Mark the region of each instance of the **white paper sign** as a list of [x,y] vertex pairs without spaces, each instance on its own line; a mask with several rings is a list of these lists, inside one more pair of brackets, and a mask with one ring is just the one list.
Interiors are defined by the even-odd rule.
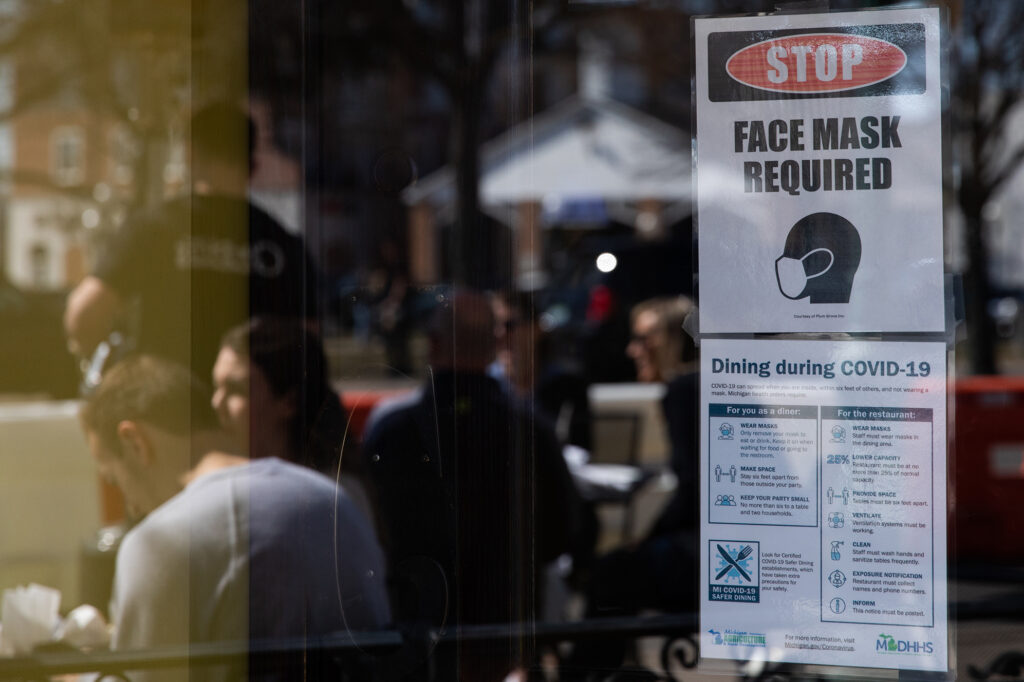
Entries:
[[702,345],[701,388],[701,651],[705,658],[947,671],[946,431],[945,346],[941,343],[829,341],[705,340]]
[[701,328],[706,333],[787,332],[938,332],[944,329],[941,99],[939,11],[935,8],[695,20],[695,164],[699,253]]

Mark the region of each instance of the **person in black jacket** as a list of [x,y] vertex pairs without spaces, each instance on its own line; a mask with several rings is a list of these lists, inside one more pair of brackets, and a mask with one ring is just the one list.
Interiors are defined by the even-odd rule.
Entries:
[[498,679],[530,663],[534,653],[529,637],[530,624],[538,614],[540,569],[567,550],[582,508],[551,427],[522,407],[485,373],[495,353],[494,319],[487,298],[476,292],[458,291],[435,314],[430,325],[430,365],[426,384],[412,397],[378,408],[369,419],[363,449],[389,564],[396,617],[406,627],[419,622],[458,633],[465,625],[494,624],[510,628],[507,635],[483,644],[461,640],[458,652],[441,650],[433,661],[440,679]]
[[588,395],[589,382],[581,364],[571,358],[558,346],[551,332],[543,329],[536,305],[535,294],[528,292],[510,292],[491,299],[497,323],[496,329],[499,347],[499,359],[493,364],[491,373],[507,383],[509,390],[545,416],[554,426],[560,442],[588,450],[592,449],[592,417]]
[[116,331],[128,339],[134,351],[156,355],[187,366],[199,377],[209,377],[224,332],[258,314],[295,318],[314,328],[317,312],[318,274],[301,237],[289,233],[276,220],[247,200],[247,183],[252,169],[255,132],[252,120],[232,103],[216,102],[202,107],[191,117],[191,193],[130,217],[99,251],[93,271],[69,294],[64,321],[70,350],[86,359]]

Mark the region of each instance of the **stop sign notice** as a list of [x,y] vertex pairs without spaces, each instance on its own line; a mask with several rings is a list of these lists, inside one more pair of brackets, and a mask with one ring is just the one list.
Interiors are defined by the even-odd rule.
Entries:
[[699,258],[701,331],[711,333],[937,333],[944,330],[942,74],[938,9],[925,9],[694,18],[694,169]]
[[884,81],[900,73],[907,64],[907,55],[900,47],[885,40],[869,36],[826,33],[773,38],[738,50],[726,62],[726,73],[740,83],[764,90],[780,92],[832,92],[856,89]]
[[796,98],[851,93],[860,96],[882,96],[896,94],[922,94],[925,88],[925,26],[919,23],[831,26],[826,30],[807,29],[800,31],[789,29],[750,31],[715,31],[710,33],[706,44],[708,63],[707,75],[710,100],[715,102]]

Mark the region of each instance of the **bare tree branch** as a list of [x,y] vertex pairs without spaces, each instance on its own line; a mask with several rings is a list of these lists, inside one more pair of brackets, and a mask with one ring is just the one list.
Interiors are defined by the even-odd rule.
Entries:
[[999,171],[993,171],[984,177],[984,182],[989,187],[988,195],[990,196],[995,193],[1002,184],[1014,175],[1024,160],[1024,144],[1020,144],[1010,155]]

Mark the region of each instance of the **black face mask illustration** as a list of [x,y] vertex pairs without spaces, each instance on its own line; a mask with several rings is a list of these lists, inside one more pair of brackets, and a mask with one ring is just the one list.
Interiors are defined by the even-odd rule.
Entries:
[[795,300],[809,297],[809,303],[848,303],[855,274],[859,265],[861,256],[861,241],[858,231],[847,219],[832,213],[822,212],[806,216],[793,225],[787,237],[784,252],[776,261],[776,275],[780,292],[788,298]]

